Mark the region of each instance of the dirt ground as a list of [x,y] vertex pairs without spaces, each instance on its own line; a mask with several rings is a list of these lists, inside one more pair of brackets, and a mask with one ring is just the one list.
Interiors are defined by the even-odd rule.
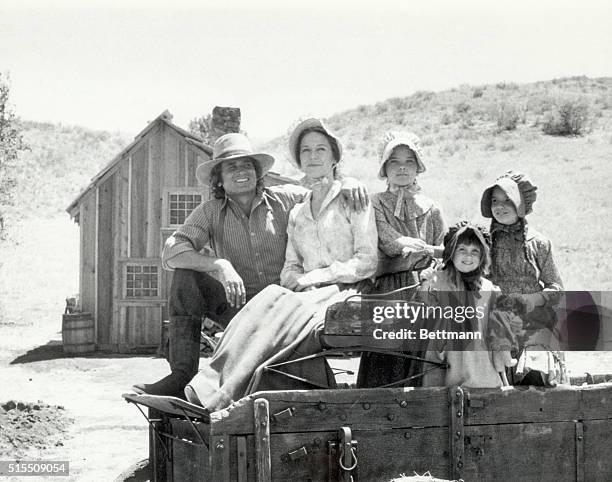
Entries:
[[[149,356],[125,356],[98,353],[79,357],[65,356],[61,346],[61,319],[65,297],[78,290],[78,229],[63,216],[58,218],[26,223],[14,229],[11,242],[0,248],[0,396],[0,429],[10,426],[10,431],[0,432],[0,453],[4,460],[19,457],[40,460],[64,460],[70,462],[70,477],[61,480],[111,481],[132,464],[148,455],[147,425],[139,411],[120,397],[133,383],[153,381],[167,373],[166,360]],[[612,352],[604,353],[568,353],[568,364],[573,373],[612,373]],[[17,408],[20,401],[23,409]]]

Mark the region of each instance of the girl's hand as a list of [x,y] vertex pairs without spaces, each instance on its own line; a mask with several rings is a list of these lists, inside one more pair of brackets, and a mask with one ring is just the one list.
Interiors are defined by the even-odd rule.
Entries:
[[496,372],[500,372],[505,371],[505,368],[514,366],[517,364],[517,360],[511,357],[510,351],[493,351],[493,364]]

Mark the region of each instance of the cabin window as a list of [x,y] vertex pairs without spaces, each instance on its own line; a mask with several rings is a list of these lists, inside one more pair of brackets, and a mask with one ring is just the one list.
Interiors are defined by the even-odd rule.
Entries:
[[154,265],[134,264],[126,264],[125,269],[126,293],[126,298],[143,298],[158,297],[160,284],[159,280],[160,272],[159,267]]
[[168,213],[170,225],[179,225],[183,224],[189,215],[202,201],[202,194],[187,194],[169,193],[169,211]]

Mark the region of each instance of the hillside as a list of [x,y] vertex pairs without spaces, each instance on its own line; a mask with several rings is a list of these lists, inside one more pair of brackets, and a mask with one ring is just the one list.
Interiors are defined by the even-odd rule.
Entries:
[[[328,122],[343,140],[345,147],[345,172],[364,181],[372,192],[384,190],[385,184],[376,178],[381,137],[385,131],[392,129],[414,130],[422,139],[427,170],[420,179],[425,192],[440,204],[449,223],[464,217],[479,220],[479,200],[481,191],[498,175],[510,168],[525,170],[539,187],[539,197],[529,221],[553,240],[567,288],[612,289],[610,274],[612,264],[606,254],[612,239],[612,227],[608,221],[612,213],[612,176],[608,165],[612,159],[612,78],[589,79],[583,76],[521,85],[504,83],[479,86],[463,86],[443,92],[418,92],[408,97],[387,99],[374,105],[364,105],[332,116]],[[131,137],[123,134],[89,130],[81,127],[24,122],[24,138],[32,150],[21,154],[14,206],[6,210],[7,225],[14,224],[20,219],[49,217],[62,214],[64,209],[89,182],[93,176],[131,141]],[[543,134],[543,126],[559,101],[565,99],[584,105],[588,110],[585,135],[566,137]],[[276,156],[275,171],[289,175],[299,174],[287,161],[287,133],[260,147]]]
[[[420,177],[424,192],[440,204],[449,223],[465,218],[487,223],[479,214],[480,195],[486,186],[509,168],[526,171],[538,187],[539,198],[528,221],[552,240],[562,275],[568,289],[612,290],[610,250],[612,242],[612,200],[609,195],[612,190],[612,78],[590,79],[583,76],[521,85],[507,83],[482,86],[464,86],[444,92],[418,92],[408,97],[391,99],[372,105],[364,105],[332,116],[328,122],[345,144],[345,172],[363,180],[373,192],[385,190],[385,184],[377,178],[381,138],[386,130],[412,130],[422,138],[427,172]],[[555,109],[555,103],[568,99],[586,106],[588,110],[585,135],[566,137],[543,134],[543,125]],[[286,162],[288,133],[262,146],[264,150],[274,153],[278,161],[273,168],[288,176],[298,172]],[[517,123],[514,129],[505,130],[513,115]]]
[[13,199],[13,206],[7,207],[5,216],[8,226],[24,218],[42,218],[61,213],[83,188],[87,186],[94,175],[130,142],[130,137],[124,134],[90,130],[83,127],[25,121],[23,125],[23,138],[29,149],[20,154],[18,166],[15,172],[17,184]]

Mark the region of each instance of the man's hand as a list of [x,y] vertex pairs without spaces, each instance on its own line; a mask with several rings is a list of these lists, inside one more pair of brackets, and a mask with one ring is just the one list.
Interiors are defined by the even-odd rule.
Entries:
[[227,300],[232,307],[239,308],[243,306],[246,302],[246,291],[242,279],[228,260],[219,260],[215,263],[218,267],[218,278],[225,290]]
[[364,211],[367,207],[369,203],[369,195],[367,189],[363,183],[353,178],[342,178],[341,194],[344,201],[350,209],[357,212]]

